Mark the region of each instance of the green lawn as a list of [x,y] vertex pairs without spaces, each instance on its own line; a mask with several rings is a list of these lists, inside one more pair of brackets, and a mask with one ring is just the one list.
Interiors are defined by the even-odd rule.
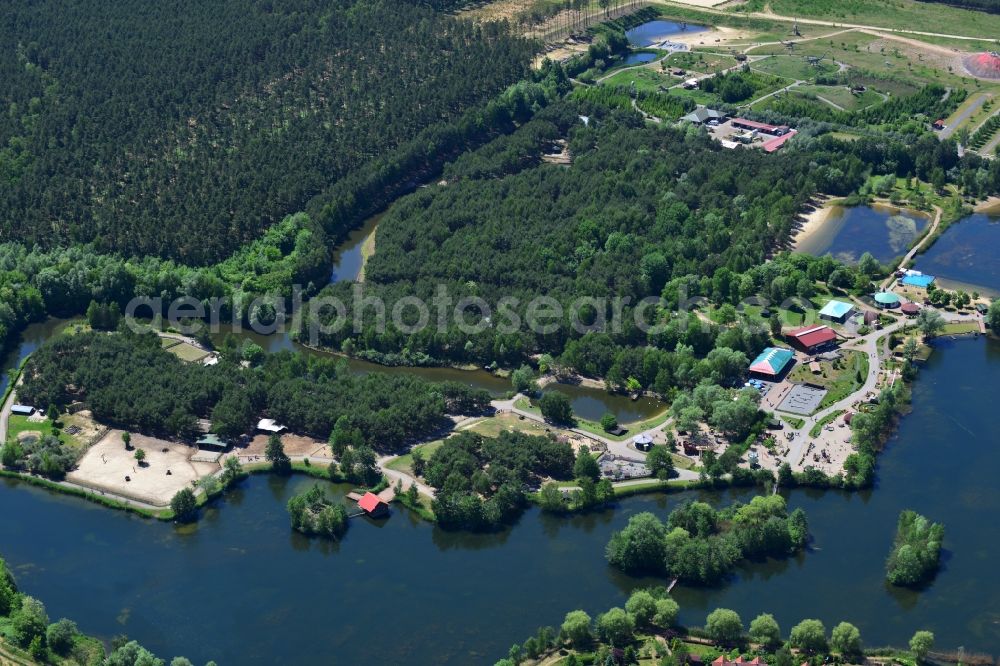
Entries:
[[980,331],[978,322],[972,321],[966,322],[957,322],[945,324],[942,335],[951,335],[966,334]]
[[854,95],[847,86],[804,85],[794,88],[795,94],[818,97],[822,97],[821,103],[825,100],[834,104],[847,111],[856,111],[882,102],[882,97],[874,91],[869,89],[862,93]]
[[190,362],[194,362],[199,361],[209,355],[205,351],[185,342],[167,347],[167,350],[174,354],[183,361]]
[[[822,374],[813,374],[806,363],[798,365],[790,372],[788,377],[789,381],[808,383],[824,387],[829,391],[820,404],[820,409],[826,408],[851,394],[863,385],[868,372],[868,356],[862,352],[850,350],[842,350],[844,357],[832,363],[828,362],[821,362]],[[862,382],[856,381],[860,372]]]
[[[389,461],[386,465],[387,469],[403,472],[411,476],[414,475],[412,464],[413,464],[412,452],[397,457]],[[413,450],[420,450],[423,456],[425,461],[430,459],[434,452],[438,450],[443,444],[445,440],[435,440],[430,442],[416,446]]]
[[899,29],[946,33],[947,34],[995,39],[1000,33],[1000,16],[983,12],[960,9],[941,4],[908,0],[749,0],[742,8],[751,11],[761,11],[767,6],[778,15],[822,19],[832,21]]
[[845,413],[845,410],[835,410],[816,423],[811,429],[809,433],[810,437],[815,437],[820,434],[825,426],[833,422],[841,415]]
[[729,55],[696,51],[690,52],[675,52],[668,57],[665,62],[670,68],[681,68],[689,71],[701,73],[714,73],[736,66],[736,59]]
[[796,54],[790,55],[777,55],[754,62],[750,65],[751,69],[792,80],[814,81],[817,76],[835,72],[838,68],[827,58],[815,66],[810,64],[803,55]]
[[677,84],[679,80],[658,70],[658,66],[653,68],[647,67],[622,71],[602,81],[600,85],[630,87],[634,81],[637,90],[658,91],[662,88],[666,88]]
[[54,431],[51,420],[47,419],[38,422],[30,421],[28,417],[13,414],[9,416],[8,425],[7,437],[9,441],[16,439],[18,435],[24,432],[39,432],[43,436],[57,434],[61,442],[65,444],[73,444],[72,437],[61,431]]

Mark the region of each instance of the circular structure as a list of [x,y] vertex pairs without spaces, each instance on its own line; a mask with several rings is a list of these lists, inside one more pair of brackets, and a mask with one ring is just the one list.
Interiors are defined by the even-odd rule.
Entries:
[[898,296],[890,292],[882,292],[875,294],[874,299],[881,307],[890,308],[899,306],[900,300]]
[[993,51],[969,55],[963,59],[963,64],[970,74],[979,78],[1000,80],[1000,53]]
[[920,307],[915,303],[909,302],[901,305],[901,313],[908,315],[915,315],[919,313]]

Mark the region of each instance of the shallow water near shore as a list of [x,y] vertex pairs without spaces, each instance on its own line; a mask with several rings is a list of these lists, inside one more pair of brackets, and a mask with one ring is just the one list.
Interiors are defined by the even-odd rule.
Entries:
[[929,223],[929,219],[924,213],[880,205],[847,207],[834,205],[830,207],[825,220],[796,245],[796,251],[816,256],[829,255],[845,263],[857,263],[864,252],[870,252],[879,262],[886,263],[905,254]]

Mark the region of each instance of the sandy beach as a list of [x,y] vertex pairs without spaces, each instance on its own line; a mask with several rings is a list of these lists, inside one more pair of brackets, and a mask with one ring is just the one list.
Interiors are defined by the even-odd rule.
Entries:
[[996,196],[991,196],[983,201],[978,203],[974,208],[974,212],[979,213],[996,214],[1000,214],[1000,197]]
[[804,244],[819,230],[820,230],[829,218],[833,209],[833,198],[823,197],[816,202],[814,210],[803,215],[804,221],[798,229],[793,234],[791,241],[793,251],[799,251],[800,247]]

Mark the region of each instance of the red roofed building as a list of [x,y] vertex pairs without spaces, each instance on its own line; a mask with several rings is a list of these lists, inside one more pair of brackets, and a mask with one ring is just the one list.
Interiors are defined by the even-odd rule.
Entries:
[[830,327],[821,325],[801,328],[788,332],[785,336],[789,343],[807,353],[815,353],[828,347],[834,343],[837,339],[837,334]]
[[358,501],[358,506],[369,516],[375,518],[381,517],[387,515],[389,510],[388,504],[376,495],[370,492],[366,492],[364,496]]
[[787,133],[764,141],[761,146],[764,151],[768,153],[773,153],[779,149],[791,138],[796,134],[796,130],[789,130]]

